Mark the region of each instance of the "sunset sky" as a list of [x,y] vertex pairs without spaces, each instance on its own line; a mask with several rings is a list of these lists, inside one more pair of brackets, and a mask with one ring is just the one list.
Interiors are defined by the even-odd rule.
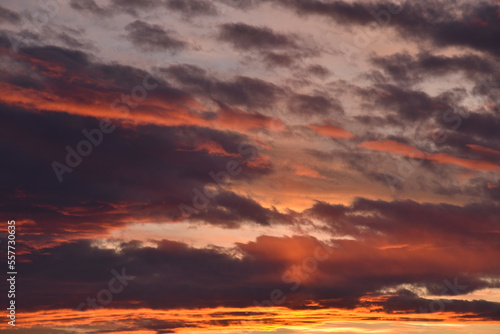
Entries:
[[422,0],[407,1],[339,0],[0,0],[1,209],[4,222],[0,242],[2,261],[6,261],[7,220],[16,220],[16,328],[7,323],[6,283],[2,277],[2,333],[87,334],[243,333],[247,334],[394,333],[500,333],[500,1]]

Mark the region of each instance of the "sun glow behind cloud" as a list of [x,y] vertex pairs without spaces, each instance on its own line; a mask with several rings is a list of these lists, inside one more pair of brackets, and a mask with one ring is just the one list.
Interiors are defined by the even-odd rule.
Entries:
[[[149,327],[166,330],[171,324],[180,322],[189,325],[184,329],[177,329],[175,333],[215,333],[219,332],[230,333],[245,332],[255,334],[263,332],[281,333],[283,328],[292,333],[357,332],[367,332],[390,333],[399,328],[407,328],[412,333],[425,328],[446,332],[455,330],[459,328],[477,330],[486,333],[493,333],[494,327],[486,322],[481,324],[471,324],[460,322],[449,313],[419,314],[394,314],[390,316],[368,309],[355,309],[350,311],[335,309],[305,310],[292,310],[281,308],[239,308],[219,308],[192,310],[181,309],[165,311],[146,309],[125,310],[121,309],[95,310],[84,312],[65,310],[25,313],[23,317],[24,326],[43,333],[61,328],[85,333],[88,328],[94,328],[104,331],[126,331],[127,327],[140,325],[143,331],[147,332]],[[363,324],[358,323],[363,319]]]

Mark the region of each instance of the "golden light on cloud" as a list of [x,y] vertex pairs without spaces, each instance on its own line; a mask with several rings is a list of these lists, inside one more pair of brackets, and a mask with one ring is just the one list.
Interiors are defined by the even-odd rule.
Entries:
[[[348,310],[329,308],[323,309],[293,310],[280,307],[266,308],[259,307],[241,308],[218,308],[190,310],[186,309],[167,310],[137,309],[107,309],[82,312],[66,309],[50,311],[30,312],[25,312],[23,316],[23,327],[35,330],[48,330],[63,327],[69,329],[85,331],[89,326],[105,331],[132,333],[149,333],[148,326],[154,326],[156,330],[171,330],[175,333],[213,333],[224,332],[231,333],[240,331],[259,332],[273,332],[279,329],[287,329],[295,333],[304,330],[316,328],[320,333],[322,328],[335,328],[335,323],[343,324],[348,322],[354,325],[357,321],[376,322],[395,325],[410,322],[445,322],[452,325],[457,329],[468,325],[468,321],[458,319],[448,312],[424,314],[414,313],[396,313],[388,315],[375,309],[359,308]],[[136,326],[142,323],[136,331],[126,331],[127,326]],[[374,298],[370,296],[367,300],[373,301],[388,298],[383,296]],[[184,324],[184,326],[171,328],[171,324]],[[481,325],[495,324],[495,322],[485,322]],[[3,323],[0,328],[7,328]]]

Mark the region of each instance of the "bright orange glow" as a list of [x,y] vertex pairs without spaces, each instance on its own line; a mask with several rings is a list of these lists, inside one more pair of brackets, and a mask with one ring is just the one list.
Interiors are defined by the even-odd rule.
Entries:
[[[351,310],[343,310],[334,308],[295,310],[279,307],[272,307],[224,308],[220,307],[209,309],[187,309],[165,310],[139,309],[105,309],[81,312],[67,309],[63,309],[51,311],[25,312],[19,317],[23,324],[23,328],[54,328],[61,327],[70,328],[74,326],[90,325],[94,328],[121,330],[121,333],[150,333],[150,331],[140,328],[135,331],[127,331],[123,328],[139,320],[144,322],[163,321],[174,323],[190,324],[189,328],[178,328],[173,331],[177,333],[214,332],[252,330],[270,331],[282,328],[297,329],[303,326],[312,326],[335,322],[374,321],[401,322],[416,321],[445,321],[449,323],[468,323],[463,319],[459,319],[455,314],[447,312],[423,313],[398,313],[388,314],[381,312],[375,307],[361,307]],[[361,300],[365,302],[381,302],[392,296],[385,295],[381,296],[367,296]],[[500,322],[482,321],[481,324],[495,324]],[[5,329],[8,325],[1,323],[0,328]]]

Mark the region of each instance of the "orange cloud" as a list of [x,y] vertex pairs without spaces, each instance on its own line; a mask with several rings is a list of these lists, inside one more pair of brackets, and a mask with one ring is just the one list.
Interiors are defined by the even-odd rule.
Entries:
[[306,166],[297,164],[295,164],[291,167],[293,167],[296,175],[301,176],[309,177],[313,178],[326,179],[325,177],[321,175],[318,171],[312,169]]
[[[184,93],[179,93],[168,98],[155,88],[151,88],[144,99],[139,101],[130,96],[133,91],[124,92],[125,87],[121,87],[94,68],[90,67],[84,71],[72,69],[65,65],[59,63],[15,53],[8,50],[2,49],[13,61],[18,63],[20,69],[12,69],[1,71],[5,79],[0,81],[0,89],[2,93],[0,101],[8,105],[21,107],[33,111],[44,111],[59,112],[99,118],[122,119],[137,124],[155,124],[169,126],[195,125],[220,129],[247,132],[260,129],[272,129],[284,127],[281,120],[255,112],[248,112],[222,105],[215,111],[209,110],[195,98]],[[25,87],[17,85],[8,80],[21,75],[24,80],[34,84]],[[142,74],[136,74],[138,82],[144,82]],[[43,83],[44,89],[34,88]],[[207,117],[207,112],[215,114]],[[43,80],[49,77],[54,80]],[[158,89],[162,89],[161,84]]]
[[256,242],[250,242],[246,244],[238,243],[237,245],[246,252],[250,253],[256,256],[268,259],[277,260],[281,260],[292,263],[301,261],[305,258],[312,255],[317,246],[321,244],[316,239],[308,237],[283,237],[283,238],[264,236],[259,236],[256,240]]
[[277,119],[266,116],[257,112],[246,112],[236,108],[229,109],[224,107],[219,110],[217,119],[217,123],[222,126],[228,128],[236,128],[246,130],[264,129],[268,129],[275,126],[276,123],[279,122]]
[[332,138],[343,139],[349,139],[355,137],[353,134],[339,127],[329,124],[325,124],[323,125],[309,125],[309,129],[310,128],[315,132],[321,135]]
[[31,88],[22,88],[0,81],[0,88],[3,92],[0,101],[8,105],[23,107],[29,110],[36,110],[52,111],[100,118],[121,119],[138,124],[155,124],[167,126],[174,126],[191,125],[246,132],[258,129],[265,129],[276,123],[274,119],[256,112],[245,112],[240,110],[224,108],[215,113],[215,118],[207,119],[202,112],[208,112],[195,98],[184,98],[180,101],[174,102],[168,102],[153,95],[149,96],[134,108],[129,108],[122,104],[111,105],[120,99],[120,94],[110,91],[98,91],[90,89],[82,88],[73,96],[61,96],[49,91],[41,91]]
[[[332,308],[316,308],[297,310],[280,307],[216,308],[163,310],[141,309],[104,309],[82,312],[74,310],[64,309],[34,312],[23,312],[22,327],[41,332],[60,329],[71,330],[84,326],[101,333],[112,331],[116,333],[139,334],[149,334],[154,332],[141,326],[140,324],[155,324],[159,330],[164,325],[166,330],[173,333],[219,333],[225,331],[275,331],[283,327],[294,333],[303,332],[304,326],[308,328],[318,326],[335,328],[335,323],[349,322],[353,325],[377,321],[384,322],[388,327],[390,323],[397,325],[410,321],[432,320],[454,325],[458,327],[475,322],[464,319],[460,319],[450,312],[436,312],[431,314],[413,313],[396,313],[386,314],[377,306],[368,306],[347,310]],[[368,295],[361,299],[367,305],[386,301],[391,295],[372,296]],[[481,321],[480,325],[499,324],[493,321]],[[5,329],[9,326],[5,322],[0,324],[0,328]],[[177,328],[172,328],[172,324],[178,324]]]
[[496,155],[500,156],[500,151],[496,150],[486,147],[478,145],[471,144],[467,144],[466,146],[476,151],[483,153],[491,154],[492,155]]
[[385,140],[383,141],[373,141],[360,143],[358,146],[364,148],[372,150],[386,152],[390,152],[406,156],[413,157],[422,156],[426,155],[426,153],[409,145],[390,140]]
[[499,188],[499,185],[492,183],[488,182],[487,184],[487,188],[490,189],[495,189]]
[[366,148],[372,150],[377,151],[394,153],[412,158],[421,158],[440,164],[450,164],[466,168],[466,169],[480,171],[487,171],[496,172],[500,171],[500,166],[487,161],[458,158],[444,153],[428,153],[420,150],[409,145],[390,140],[386,140],[382,141],[373,141],[360,143],[358,147]]
[[270,156],[266,155],[262,155],[255,158],[250,161],[245,159],[244,164],[247,166],[252,168],[263,169],[270,169],[271,167],[271,161]]
[[471,170],[496,172],[500,171],[500,166],[490,162],[486,161],[467,159],[458,158],[442,153],[435,154],[431,154],[428,159],[437,163],[442,164],[452,164],[466,168]]
[[204,151],[211,155],[222,156],[234,157],[238,157],[241,155],[227,152],[219,143],[210,140],[208,141],[202,142],[196,145],[196,147],[192,149],[178,149],[176,150],[180,151],[199,152]]

